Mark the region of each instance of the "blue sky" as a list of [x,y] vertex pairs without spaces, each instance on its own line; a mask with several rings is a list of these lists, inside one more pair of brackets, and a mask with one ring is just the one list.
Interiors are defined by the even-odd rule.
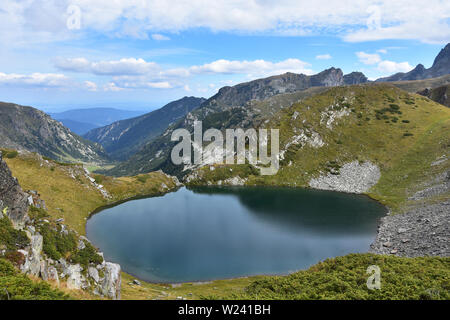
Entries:
[[116,107],[134,110],[150,110],[187,95],[211,97],[220,87],[289,71],[299,73],[314,74],[332,66],[341,68],[345,72],[362,71],[371,79],[410,70],[421,62],[428,68],[439,51],[450,39],[450,1],[430,0],[425,8],[419,1],[328,0],[310,1],[295,0],[269,1],[248,0],[210,1],[199,0],[183,1],[93,0],[34,0],[20,1],[2,0],[0,6],[0,100],[35,106],[48,111],[55,111],[81,107]]

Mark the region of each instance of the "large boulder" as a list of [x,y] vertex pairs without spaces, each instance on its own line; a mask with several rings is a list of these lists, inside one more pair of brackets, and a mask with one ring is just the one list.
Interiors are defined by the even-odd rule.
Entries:
[[67,287],[70,289],[80,289],[84,287],[85,281],[84,277],[82,274],[82,267],[78,264],[74,264],[76,265],[68,265],[64,272],[68,277],[67,280]]

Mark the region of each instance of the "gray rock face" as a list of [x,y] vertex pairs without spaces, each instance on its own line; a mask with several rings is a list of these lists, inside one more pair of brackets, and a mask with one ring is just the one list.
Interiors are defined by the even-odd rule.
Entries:
[[0,154],[0,211],[5,210],[15,228],[23,229],[28,218],[28,207],[27,194],[24,193],[17,180],[12,175],[10,170],[2,158],[1,151]]
[[393,75],[389,77],[381,78],[375,81],[381,82],[388,81],[395,81],[418,80],[439,77],[450,73],[450,42],[441,50],[435,59],[433,64],[428,70],[421,64],[417,65],[414,69],[409,72],[405,73],[398,73]]
[[102,284],[101,290],[102,294],[115,300],[117,300],[121,298],[120,290],[121,286],[121,268],[119,264],[110,263],[106,261],[104,271],[104,278]]
[[363,193],[369,191],[369,189],[377,183],[381,175],[379,168],[375,164],[368,162],[361,164],[357,161],[353,161],[342,166],[339,171],[339,174],[335,175],[330,173],[327,175],[311,179],[309,186],[316,189],[338,191],[352,193]]
[[57,283],[59,287],[59,283],[60,283],[57,269],[53,266],[49,266],[47,270],[47,280],[52,280],[57,282]]
[[352,73],[345,75],[344,74],[343,80],[344,84],[348,85],[352,85],[364,83],[368,82],[368,79],[363,73],[359,72],[352,72]]
[[90,267],[88,269],[88,273],[91,278],[96,282],[94,283],[98,283],[100,279],[98,270],[96,269],[98,268]]
[[445,202],[431,205],[424,205],[416,208],[406,213],[383,217],[381,221],[376,239],[371,246],[370,252],[381,254],[391,254],[401,256],[413,257],[422,256],[441,256],[446,257],[450,256],[450,200]]
[[36,234],[31,237],[31,242],[30,249],[25,255],[25,263],[21,267],[22,272],[36,276],[39,276],[41,271],[42,254],[43,244],[43,238],[41,234]]
[[331,68],[311,76],[308,76],[303,74],[287,73],[236,85],[232,87],[224,87],[220,89],[218,93],[207,101],[204,105],[212,104],[216,101],[220,104],[224,104],[228,106],[240,106],[251,100],[263,100],[277,94],[294,92],[307,89],[313,87],[319,87],[323,86],[328,87],[337,86],[347,84],[355,84],[367,82],[367,78],[362,73],[354,73],[344,76],[341,69]]

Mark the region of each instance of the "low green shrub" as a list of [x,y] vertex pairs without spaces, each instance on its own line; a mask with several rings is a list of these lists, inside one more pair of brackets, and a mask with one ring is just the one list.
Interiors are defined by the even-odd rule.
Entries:
[[60,258],[65,257],[69,254],[75,251],[77,244],[77,238],[73,232],[69,232],[68,234],[61,233],[60,226],[53,226],[47,223],[45,223],[40,226],[38,230],[43,237],[43,250],[45,254],[49,257],[55,260],[59,260]]
[[12,264],[4,259],[0,259],[0,300],[66,300],[71,299],[69,296],[58,290],[52,289],[48,283],[44,282],[34,282],[25,275],[16,270]]
[[36,220],[43,219],[51,217],[50,216],[47,211],[41,208],[33,207],[35,206],[30,206],[29,209],[28,213],[31,219]]
[[23,248],[27,246],[30,242],[25,232],[18,230],[14,229],[11,222],[8,217],[0,218],[0,245],[4,245],[9,250],[15,250]]
[[6,260],[10,261],[14,266],[18,267],[24,264],[25,262],[25,257],[21,252],[15,251],[8,251],[4,256]]
[[[297,300],[312,299],[382,300],[408,299],[412,300],[429,299],[439,299],[446,300],[450,299],[450,258],[432,257],[406,258],[369,254],[351,254],[346,256],[329,259],[315,265],[308,269],[287,276],[275,277],[268,277],[255,281],[240,294],[234,294],[224,298],[239,299],[293,299]],[[367,288],[367,268],[372,265],[377,265],[381,271],[381,288],[371,290]]]
[[78,263],[83,266],[86,267],[91,263],[95,264],[96,265],[100,264],[103,262],[103,258],[98,254],[96,248],[92,246],[89,242],[85,242],[85,248],[79,250],[71,257],[71,261],[76,264],[77,263]]
[[18,152],[16,151],[10,151],[6,153],[5,156],[6,158],[11,159],[16,158],[18,156]]

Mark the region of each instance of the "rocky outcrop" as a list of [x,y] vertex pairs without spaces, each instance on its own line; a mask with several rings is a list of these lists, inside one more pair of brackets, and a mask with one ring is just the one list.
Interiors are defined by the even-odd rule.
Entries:
[[23,229],[28,219],[28,201],[27,203],[28,195],[23,192],[16,178],[12,176],[11,172],[5,162],[3,161],[1,151],[0,153],[0,212],[6,213],[15,227],[19,229]]
[[334,172],[320,177],[311,179],[309,186],[316,189],[338,191],[352,193],[363,193],[369,191],[369,189],[377,183],[381,175],[378,166],[370,162],[359,163],[357,160],[344,165],[340,168],[338,173]]
[[120,265],[108,262],[105,263],[104,272],[105,276],[101,284],[101,291],[104,295],[112,298],[113,299],[120,299],[121,297],[120,286],[121,288],[121,269]]
[[67,279],[67,287],[70,289],[85,289],[87,285],[84,277],[82,274],[83,268],[78,264],[74,264],[76,265],[68,265],[66,269],[63,271],[63,275],[68,278]]
[[[83,289],[113,299],[120,299],[121,281],[120,265],[103,261],[102,263],[95,265],[91,263],[86,267],[72,263],[63,258],[55,261],[46,256],[44,249],[44,238],[38,231],[40,225],[51,223],[46,219],[31,220],[28,214],[28,204],[44,206],[36,190],[29,195],[23,192],[16,179],[12,177],[11,173],[5,162],[2,161],[0,152],[0,217],[6,213],[15,229],[23,229],[30,240],[28,244],[16,252],[23,258],[18,265],[22,272],[33,276],[52,281],[59,285],[60,281],[65,281],[69,289]],[[77,238],[78,243],[77,250],[82,250],[87,247],[88,239],[71,231]],[[70,232],[60,219],[57,223],[60,227],[59,232],[66,235]],[[5,254],[5,250],[1,250],[0,255]],[[101,253],[96,253],[101,256]]]
[[41,264],[44,260],[42,255],[43,243],[43,236],[37,233],[31,236],[31,244],[29,250],[21,252],[25,255],[25,263],[20,267],[22,272],[36,276],[40,275],[41,268]]
[[445,85],[440,87],[432,88],[427,88],[421,91],[417,92],[419,94],[427,97],[436,102],[446,106],[450,108],[450,85]]
[[368,79],[363,73],[359,72],[352,72],[352,73],[345,75],[344,74],[343,81],[345,85],[352,85],[364,83],[368,82]]

